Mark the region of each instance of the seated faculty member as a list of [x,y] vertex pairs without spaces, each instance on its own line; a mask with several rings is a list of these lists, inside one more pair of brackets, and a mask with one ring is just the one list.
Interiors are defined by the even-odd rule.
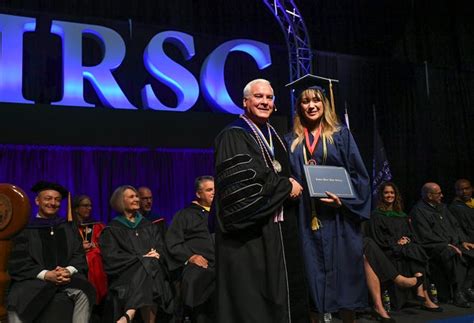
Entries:
[[214,197],[214,178],[210,176],[201,176],[195,179],[196,198],[190,205],[176,213],[166,235],[166,243],[170,257],[170,270],[182,270],[180,287],[183,301],[185,308],[184,315],[191,317],[192,321],[201,322],[209,321],[212,314],[212,304],[211,300],[215,286],[215,252],[213,239],[208,228],[209,211]]
[[167,271],[164,242],[158,228],[139,213],[139,199],[138,192],[133,186],[125,185],[117,188],[111,196],[110,201],[112,208],[120,214],[112,220],[102,233],[99,240],[102,251],[105,271],[109,279],[109,292],[116,306],[113,316],[116,321],[122,323],[131,322],[139,310],[144,323],[154,323],[158,312],[173,313],[173,296]]
[[60,185],[50,182],[40,181],[31,188],[36,194],[35,202],[38,207],[38,212],[35,218],[31,220],[27,227],[13,238],[13,247],[8,269],[12,281],[8,297],[9,322],[14,323],[38,321],[51,322],[88,322],[95,299],[95,290],[87,280],[87,263],[82,244],[73,225],[57,215],[62,201],[68,195],[68,191]]

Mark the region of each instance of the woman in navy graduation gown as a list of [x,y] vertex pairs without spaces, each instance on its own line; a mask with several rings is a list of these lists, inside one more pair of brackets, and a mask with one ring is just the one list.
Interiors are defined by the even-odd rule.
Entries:
[[[289,147],[292,172],[297,181],[306,185],[299,206],[299,227],[313,311],[317,313],[339,312],[344,322],[354,322],[354,309],[367,306],[367,289],[365,283],[363,255],[363,241],[360,223],[370,217],[370,186],[369,177],[352,135],[346,127],[340,124],[336,115],[320,88],[307,88],[301,92],[296,102],[296,113],[292,132],[285,137]],[[327,198],[310,198],[303,167],[306,164],[341,166],[347,170],[354,190],[355,199],[340,198],[331,192],[327,192]]]

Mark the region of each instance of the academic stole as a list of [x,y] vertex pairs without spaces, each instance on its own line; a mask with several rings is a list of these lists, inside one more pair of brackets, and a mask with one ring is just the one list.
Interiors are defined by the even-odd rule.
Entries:
[[[286,153],[286,149],[285,145],[273,127],[267,122],[266,123],[267,128],[269,136],[269,143],[263,134],[256,124],[250,119],[245,115],[243,114],[239,117],[245,121],[252,131],[261,151],[261,153],[267,168],[270,168],[277,174],[282,171],[282,167],[280,163],[275,159],[275,156],[272,138],[272,130],[273,132],[285,151]],[[284,222],[283,209],[283,205],[276,213],[274,218],[274,222]],[[267,161],[267,157],[271,162],[271,168]]]
[[471,208],[474,208],[474,198],[471,198],[469,201],[465,202],[466,205]]
[[[315,152],[318,142],[322,132],[322,125],[320,125],[317,130],[316,134],[315,134],[313,143],[310,143],[309,132],[307,128],[304,128],[305,136],[305,145],[302,145],[304,162],[307,165],[317,165],[316,161],[313,157],[313,153]],[[311,206],[311,227],[312,231],[317,231],[322,225],[320,219],[318,219],[316,210],[315,199],[310,196]],[[323,155],[322,162],[323,166],[326,162],[327,156],[327,146],[326,137],[323,132],[322,136],[323,150]]]

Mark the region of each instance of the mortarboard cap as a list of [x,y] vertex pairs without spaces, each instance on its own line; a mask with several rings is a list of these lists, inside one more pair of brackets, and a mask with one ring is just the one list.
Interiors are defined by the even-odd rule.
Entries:
[[329,92],[330,102],[333,110],[335,109],[334,104],[334,96],[332,88],[332,83],[338,83],[339,81],[335,79],[332,79],[311,74],[307,74],[301,77],[296,80],[285,85],[285,86],[294,90],[295,96],[299,96],[304,90],[309,89],[317,89],[327,96]]
[[50,182],[44,181],[38,181],[31,189],[32,192],[39,193],[45,190],[53,190],[58,192],[61,194],[61,198],[64,199],[68,194],[68,190],[62,186],[58,184]]

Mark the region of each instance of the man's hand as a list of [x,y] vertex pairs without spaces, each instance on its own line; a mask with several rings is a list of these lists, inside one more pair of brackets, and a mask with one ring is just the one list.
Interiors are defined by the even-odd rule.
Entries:
[[290,198],[295,199],[301,196],[301,195],[303,191],[303,187],[294,179],[290,177],[289,180],[292,185],[292,188],[290,194]]
[[44,278],[45,280],[53,283],[56,285],[64,285],[68,284],[71,280],[71,273],[65,268],[57,266],[54,270],[51,271],[47,271]]
[[325,192],[328,197],[326,198],[321,198],[320,201],[329,206],[336,208],[338,208],[342,206],[342,203],[337,195],[327,191]]
[[203,268],[208,268],[208,260],[203,257],[203,256],[197,254],[193,254],[188,260],[188,262],[196,265]]
[[462,247],[468,250],[474,249],[474,243],[464,242],[462,242]]

